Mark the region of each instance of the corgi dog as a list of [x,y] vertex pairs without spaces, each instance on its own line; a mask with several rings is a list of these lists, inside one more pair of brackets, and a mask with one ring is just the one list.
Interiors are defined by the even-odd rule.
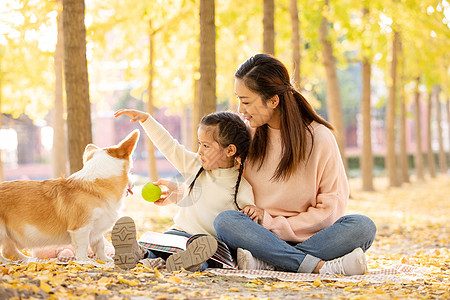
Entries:
[[78,261],[89,261],[87,253],[89,245],[97,258],[107,262],[113,261],[105,255],[104,247],[103,234],[111,228],[119,216],[119,211],[122,205],[122,201],[130,189],[129,173],[132,163],[131,157],[139,137],[139,131],[135,130],[116,146],[104,148],[100,148],[92,144],[86,146],[83,156],[83,168],[67,178],[60,178],[41,181],[27,180],[19,180],[0,183],[0,262],[6,262],[11,257],[25,261],[29,258],[20,253],[19,249],[25,248],[29,249],[72,244],[75,250],[75,255]]

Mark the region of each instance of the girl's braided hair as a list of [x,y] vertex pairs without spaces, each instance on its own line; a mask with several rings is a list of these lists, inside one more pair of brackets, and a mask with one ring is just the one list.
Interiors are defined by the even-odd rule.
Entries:
[[[215,127],[214,139],[218,142],[221,147],[225,148],[232,144],[236,147],[235,157],[240,157],[239,175],[235,187],[234,202],[238,210],[241,209],[237,202],[237,195],[243,172],[244,165],[249,149],[251,136],[247,127],[241,118],[237,114],[229,112],[217,112],[205,116],[200,120],[200,125]],[[191,192],[199,175],[205,170],[201,167],[189,187],[189,192]]]

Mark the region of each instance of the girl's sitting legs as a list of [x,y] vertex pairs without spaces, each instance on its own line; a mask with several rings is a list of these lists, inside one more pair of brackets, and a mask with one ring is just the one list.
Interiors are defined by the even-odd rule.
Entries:
[[[124,216],[117,221],[114,226],[111,235],[116,254],[114,258],[115,265],[123,269],[127,269],[134,268],[139,261],[145,263],[144,259],[162,259],[167,262],[166,266],[169,271],[173,271],[178,270],[182,267],[186,269],[198,270],[207,268],[215,265],[216,263],[209,259],[217,249],[217,243],[216,239],[210,236],[195,239],[192,243],[193,248],[188,246],[184,254],[179,253],[173,254],[160,251],[151,250],[144,247],[139,244],[136,238],[136,226],[134,220],[128,216]],[[163,234],[183,236],[187,238],[191,237],[190,234],[180,230],[170,229]],[[191,256],[195,253],[195,261]],[[216,248],[213,248],[214,244]]]

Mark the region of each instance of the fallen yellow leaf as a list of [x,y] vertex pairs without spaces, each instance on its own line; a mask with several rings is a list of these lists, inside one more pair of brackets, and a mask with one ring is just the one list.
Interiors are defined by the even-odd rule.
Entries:
[[183,280],[180,278],[175,276],[171,276],[169,279],[169,281],[176,283],[181,283]]
[[106,285],[110,283],[111,281],[112,280],[108,277],[102,277],[101,279],[97,281],[100,285]]
[[159,278],[163,278],[164,276],[159,272],[157,268],[154,268],[155,277]]
[[313,283],[312,285],[316,287],[321,286],[323,285],[320,279],[321,278],[316,278]]
[[40,286],[40,288],[46,292],[47,293],[49,293],[51,291],[51,287],[47,284],[46,283],[41,281]]

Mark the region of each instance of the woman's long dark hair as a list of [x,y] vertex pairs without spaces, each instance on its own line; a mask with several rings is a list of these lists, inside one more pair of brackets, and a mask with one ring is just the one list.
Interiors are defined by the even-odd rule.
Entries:
[[[260,95],[265,104],[276,95],[279,97],[280,121],[281,128],[282,152],[281,159],[273,176],[273,180],[279,180],[287,178],[294,173],[301,162],[306,161],[312,150],[314,140],[309,126],[313,120],[323,125],[332,130],[333,128],[330,124],[317,114],[310,104],[292,85],[290,81],[289,73],[283,63],[271,55],[263,54],[256,54],[248,59],[240,65],[235,73],[235,77],[242,80],[248,89]],[[261,168],[267,154],[266,152],[268,140],[268,124],[264,124],[256,129],[254,136],[251,143],[248,156],[248,160],[253,163],[259,163],[259,168]],[[307,142],[307,133],[311,136],[312,142],[308,155]]]
[[[237,195],[243,172],[243,167],[249,151],[250,141],[250,134],[248,129],[242,119],[236,114],[229,112],[216,112],[203,117],[200,122],[200,126],[208,126],[215,127],[214,139],[223,148],[225,148],[232,144],[236,147],[235,157],[240,157],[239,175],[235,187],[234,202],[238,210],[241,209],[237,202]],[[189,186],[189,192],[191,192],[195,184],[196,180],[204,170],[202,166]]]

